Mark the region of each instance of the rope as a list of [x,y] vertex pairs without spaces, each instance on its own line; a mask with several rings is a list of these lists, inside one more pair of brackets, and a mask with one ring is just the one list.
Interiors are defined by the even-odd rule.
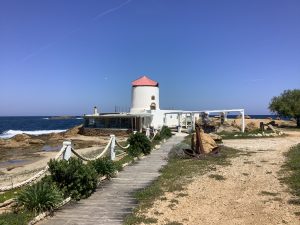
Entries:
[[126,146],[125,147],[120,144],[116,139],[115,141],[117,146],[124,150],[128,149],[130,146],[130,144],[129,144]]
[[102,157],[107,151],[110,145],[111,145],[112,139],[113,138],[111,138],[103,151],[97,156],[93,158],[88,158],[82,155],[77,152],[72,148],[71,149],[72,152],[79,158],[85,161],[92,161]]
[[[33,176],[24,181],[20,182],[16,184],[14,184],[7,186],[0,187],[0,192],[6,191],[17,188],[21,187],[27,184],[31,183],[43,175],[47,172],[49,167],[48,166],[48,165],[43,169]],[[56,155],[54,159],[56,160],[62,155],[65,150],[65,146],[63,146],[59,153]]]
[[154,135],[150,140],[152,142],[158,133],[159,132],[155,132]]

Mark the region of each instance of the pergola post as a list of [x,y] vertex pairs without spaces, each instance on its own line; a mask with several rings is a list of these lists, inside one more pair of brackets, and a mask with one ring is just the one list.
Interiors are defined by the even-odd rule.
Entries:
[[150,127],[146,128],[146,135],[149,139],[150,137],[150,128],[148,128]]
[[192,129],[194,132],[195,128],[195,118],[194,113],[191,113],[192,125]]
[[181,133],[181,113],[178,113],[178,131],[177,129],[178,133]]
[[244,110],[241,110],[241,116],[242,114],[241,123],[242,132],[244,133],[245,131],[245,123]]

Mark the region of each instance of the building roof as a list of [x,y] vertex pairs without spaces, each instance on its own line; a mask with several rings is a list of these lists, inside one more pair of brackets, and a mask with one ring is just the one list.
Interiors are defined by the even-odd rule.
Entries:
[[133,81],[132,84],[132,86],[157,86],[159,85],[158,82],[157,82],[153,80],[152,80],[146,76],[143,76],[139,78],[138,79]]

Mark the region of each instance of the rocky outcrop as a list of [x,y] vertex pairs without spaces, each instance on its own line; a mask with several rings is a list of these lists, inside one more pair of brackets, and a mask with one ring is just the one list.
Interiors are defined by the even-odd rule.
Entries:
[[[204,149],[204,153],[207,154],[211,152],[218,147],[218,146],[214,140],[210,135],[211,134],[204,133],[202,129],[200,131],[200,135],[202,142],[203,147]],[[194,139],[194,146],[196,146],[196,134],[192,134],[194,135],[193,141]]]
[[245,129],[246,132],[250,132],[258,129],[259,128],[256,123],[252,122],[250,122],[246,124]]
[[209,133],[210,137],[216,142],[221,142],[222,141],[222,137],[221,136],[214,133]]
[[76,126],[68,130],[64,133],[66,137],[67,136],[75,136],[79,134],[80,134],[80,132],[83,126],[81,125],[77,126]]
[[16,135],[10,139],[13,140],[17,142],[23,142],[31,138],[29,135],[25,134],[18,134]]
[[231,125],[225,124],[221,125],[220,127],[218,127],[216,132],[218,133],[221,132],[231,132],[229,133],[235,132],[239,132],[240,130],[239,128]]
[[250,119],[252,118],[248,115],[245,115],[244,118],[246,119]]

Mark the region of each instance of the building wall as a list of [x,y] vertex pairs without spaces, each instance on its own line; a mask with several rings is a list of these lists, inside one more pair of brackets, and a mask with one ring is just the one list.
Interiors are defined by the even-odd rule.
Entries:
[[[132,87],[131,112],[142,112],[146,110],[150,110],[150,105],[154,102],[156,106],[156,110],[159,110],[159,87],[147,86],[135,86],[137,87]],[[155,100],[152,100],[152,96],[154,96]]]

